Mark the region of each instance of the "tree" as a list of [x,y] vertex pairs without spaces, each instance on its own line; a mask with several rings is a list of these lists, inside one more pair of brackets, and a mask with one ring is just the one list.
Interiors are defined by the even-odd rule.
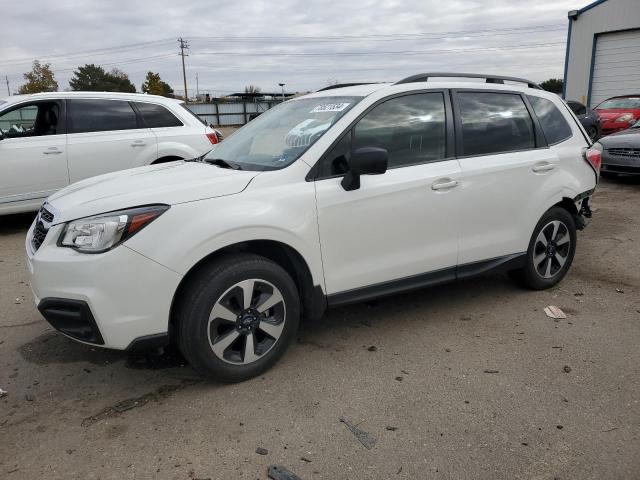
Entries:
[[556,79],[552,78],[545,81],[540,84],[543,89],[547,91],[559,94],[563,91],[563,79]]
[[258,87],[253,85],[249,85],[245,87],[245,94],[254,95],[259,94],[261,91],[262,90]]
[[169,96],[173,93],[173,89],[165,82],[161,80],[160,74],[149,71],[146,76],[145,81],[142,85],[141,89],[143,93],[153,94],[154,95]]
[[135,93],[135,87],[129,79],[127,74],[115,68],[111,72],[106,72],[103,67],[93,64],[87,64],[75,70],[69,83],[73,91],[101,91],[118,92]]
[[41,92],[50,92],[58,90],[58,84],[56,81],[50,64],[41,64],[38,60],[34,60],[32,67],[32,70],[23,75],[26,81],[26,83],[19,88],[19,94],[29,94]]

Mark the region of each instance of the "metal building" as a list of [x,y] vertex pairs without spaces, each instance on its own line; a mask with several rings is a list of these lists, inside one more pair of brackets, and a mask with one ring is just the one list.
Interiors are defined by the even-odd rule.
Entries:
[[568,13],[569,20],[564,73],[564,99],[569,100],[576,100],[593,107],[610,96],[629,94],[640,94],[640,0],[598,0],[579,10],[573,10]]

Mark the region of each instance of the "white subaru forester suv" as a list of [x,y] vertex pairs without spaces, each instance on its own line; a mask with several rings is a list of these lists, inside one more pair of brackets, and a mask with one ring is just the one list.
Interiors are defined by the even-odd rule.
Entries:
[[[31,227],[26,240],[30,281],[39,310],[52,326],[71,338],[93,345],[132,350],[176,343],[194,368],[221,381],[236,382],[255,376],[272,366],[293,340],[301,318],[319,318],[326,308],[500,270],[506,271],[531,289],[547,289],[561,280],[570,268],[576,247],[576,229],[582,229],[590,213],[588,199],[596,186],[601,157],[564,101],[527,81],[504,77],[469,75],[487,81],[450,80],[468,75],[439,73],[413,76],[394,84],[367,84],[328,89],[285,102],[260,116],[218,145],[203,158],[117,172],[76,183],[49,197]],[[445,80],[426,81],[435,75]]]
[[189,158],[207,153],[218,140],[216,133],[186,108],[181,101],[153,95],[92,92],[51,92],[28,95],[16,95],[0,101],[0,215],[38,210],[44,199],[59,189],[85,178],[128,168]]

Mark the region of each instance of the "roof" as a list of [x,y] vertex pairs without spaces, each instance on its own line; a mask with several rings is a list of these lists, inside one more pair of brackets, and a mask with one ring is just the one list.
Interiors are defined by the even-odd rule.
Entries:
[[68,92],[44,92],[32,94],[11,96],[3,99],[9,103],[15,103],[26,100],[30,100],[58,98],[98,98],[117,99],[137,101],[156,101],[159,103],[172,103],[181,102],[181,100],[173,99],[161,96],[145,94],[135,93],[105,92],[79,91],[72,91]]
[[577,10],[573,10],[569,12],[569,19],[574,20],[576,20],[579,15],[601,4],[606,2],[608,0],[597,0],[589,4],[582,8]]

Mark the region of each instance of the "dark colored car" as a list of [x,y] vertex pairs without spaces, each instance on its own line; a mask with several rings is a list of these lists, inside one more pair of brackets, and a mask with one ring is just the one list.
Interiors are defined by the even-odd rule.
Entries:
[[598,141],[603,146],[601,170],[602,174],[625,174],[640,175],[640,120],[628,129],[606,136]]
[[604,135],[608,135],[620,131],[625,130],[636,123],[640,118],[640,94],[618,96],[607,99],[595,107],[602,121],[602,130]]
[[567,101],[568,105],[575,114],[582,125],[593,142],[602,136],[602,122],[597,112],[588,108],[580,102],[574,101]]

